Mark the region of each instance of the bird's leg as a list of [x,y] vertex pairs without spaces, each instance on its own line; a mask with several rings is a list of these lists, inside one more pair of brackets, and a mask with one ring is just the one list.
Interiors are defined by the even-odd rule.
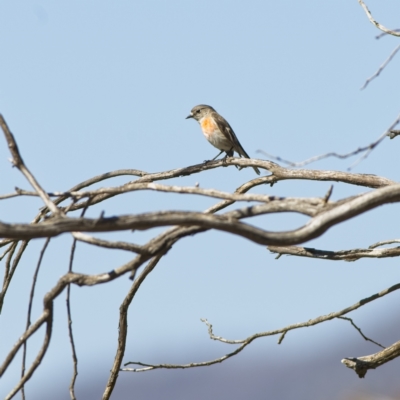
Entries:
[[226,165],[226,161],[228,157],[233,157],[234,155],[233,146],[230,150],[226,151],[226,153],[224,157],[223,156],[222,160]]
[[213,161],[217,159],[223,152],[223,150],[222,150],[217,154],[218,155],[214,157],[211,161]]
[[214,159],[208,160],[204,160],[204,163],[206,163],[216,160],[223,152],[223,150],[221,150],[220,153],[216,154],[218,155],[213,158]]
[[225,162],[228,157],[232,157],[234,156],[234,152],[233,147],[228,151],[222,150],[211,160],[204,160],[204,163],[207,163],[215,160],[225,151],[226,154],[225,155],[221,160]]
[[226,151],[226,154],[223,159],[225,160],[229,157],[233,157],[234,155],[233,146],[230,150]]
[[[234,157],[234,152],[233,147],[228,151],[227,151],[225,156],[224,159],[225,161],[227,158],[228,157]],[[239,170],[243,169],[242,168],[242,167],[235,165],[235,167]]]

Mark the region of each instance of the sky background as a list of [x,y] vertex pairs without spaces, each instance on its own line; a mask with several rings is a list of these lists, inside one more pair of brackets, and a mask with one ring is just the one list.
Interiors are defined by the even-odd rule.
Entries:
[[[359,90],[367,78],[372,75],[399,43],[399,37],[374,38],[380,33],[369,21],[356,0],[328,2],[302,1],[139,1],[97,2],[7,1],[0,2],[0,111],[16,138],[26,164],[47,191],[63,191],[95,175],[126,168],[155,172],[192,165],[214,157],[217,151],[204,139],[197,122],[185,119],[193,106],[202,103],[211,105],[229,121],[246,151],[254,158],[264,158],[260,150],[297,162],[330,151],[346,153],[371,143],[389,127],[399,114],[399,54],[365,90]],[[353,263],[311,260],[283,256],[278,260],[263,247],[227,233],[213,231],[184,239],[177,243],[146,280],[133,300],[129,314],[129,336],[125,359],[153,363],[184,363],[208,360],[232,351],[232,347],[211,341],[200,318],[207,318],[214,326],[215,334],[232,339],[242,339],[256,332],[279,328],[341,309],[399,282],[398,259],[362,260]],[[72,289],[73,326],[79,359],[78,395],[88,378],[98,373],[105,378],[89,394],[99,397],[110,370],[117,342],[119,307],[131,284],[128,275],[105,285]],[[239,363],[252,369],[254,356],[274,362],[274,357],[293,363],[325,350],[330,340],[345,342],[358,333],[343,321],[333,321],[318,327],[289,333],[281,346],[276,345],[277,337],[261,340],[245,351]],[[329,250],[364,248],[377,241],[398,238],[399,205],[387,205],[335,227],[306,246]],[[52,341],[44,362],[26,386],[28,397],[56,387],[66,397],[72,369],[65,306],[65,293],[57,297]],[[4,357],[24,330],[30,285],[43,240],[31,241],[9,289],[0,321],[0,357]],[[96,218],[103,210],[106,216],[161,210],[204,210],[217,201],[208,198],[137,192],[114,198],[90,210],[87,215]],[[43,260],[33,310],[33,321],[42,313],[42,298],[67,270],[72,237],[67,234],[53,239]],[[255,176],[254,170],[229,167],[164,182],[173,184],[232,191]],[[130,260],[133,255],[120,251],[103,250],[78,243],[74,271],[91,274],[109,271]],[[376,174],[398,181],[398,140],[385,139],[353,172]],[[400,293],[394,293],[350,315],[366,332],[397,317]],[[326,182],[284,181],[272,186],[257,187],[251,192],[280,196],[323,197],[331,184]],[[31,222],[43,203],[37,198],[18,198],[0,201],[0,220],[6,222]],[[25,179],[9,162],[10,155],[6,143],[0,141],[0,194],[11,193],[15,187],[31,189]],[[400,28],[398,1],[370,1],[366,2],[377,21],[390,28]],[[278,231],[297,228],[308,220],[303,216],[279,213],[250,221],[265,229]],[[164,229],[155,229],[145,232],[124,232],[94,236],[144,243]],[[16,360],[0,383],[1,398],[17,383],[21,364]],[[344,160],[329,159],[313,164],[309,168],[346,171],[356,158]],[[369,190],[365,188],[334,183],[332,201]],[[28,361],[32,361],[41,345],[43,329],[29,343]],[[338,369],[346,369],[339,362],[342,357],[366,355],[337,353],[326,360]],[[128,182],[133,177],[120,177],[94,187],[118,185]],[[129,377],[140,382],[145,373]],[[378,351],[372,344],[366,354]]]

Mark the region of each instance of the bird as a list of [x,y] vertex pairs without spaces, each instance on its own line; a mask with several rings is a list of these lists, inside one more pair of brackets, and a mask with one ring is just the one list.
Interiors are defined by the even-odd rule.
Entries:
[[[213,160],[215,160],[222,152],[226,153],[225,157],[232,157],[236,151],[241,157],[250,158],[240,143],[235,133],[230,125],[212,106],[201,104],[192,108],[190,115],[187,116],[186,119],[192,118],[199,122],[202,131],[207,140],[215,147],[221,151]],[[259,176],[260,172],[257,167],[253,167],[254,170]]]

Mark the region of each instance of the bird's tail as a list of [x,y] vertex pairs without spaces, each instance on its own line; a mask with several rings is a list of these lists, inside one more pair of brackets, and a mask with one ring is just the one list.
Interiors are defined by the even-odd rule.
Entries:
[[[238,152],[239,155],[244,157],[250,159],[249,155],[247,154],[243,148],[243,147],[240,146],[240,148]],[[260,171],[257,167],[253,167],[254,171],[259,175],[260,175]]]

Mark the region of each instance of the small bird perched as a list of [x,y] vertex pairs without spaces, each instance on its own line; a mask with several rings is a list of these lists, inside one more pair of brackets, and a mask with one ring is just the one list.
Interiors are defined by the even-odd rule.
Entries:
[[[193,118],[199,122],[203,133],[207,140],[215,147],[221,151],[214,159],[215,160],[222,152],[226,152],[226,157],[232,157],[235,152],[246,158],[250,158],[240,143],[228,122],[212,107],[207,105],[202,104],[193,107],[190,114],[186,119]],[[260,170],[256,167],[252,167],[259,176]]]

